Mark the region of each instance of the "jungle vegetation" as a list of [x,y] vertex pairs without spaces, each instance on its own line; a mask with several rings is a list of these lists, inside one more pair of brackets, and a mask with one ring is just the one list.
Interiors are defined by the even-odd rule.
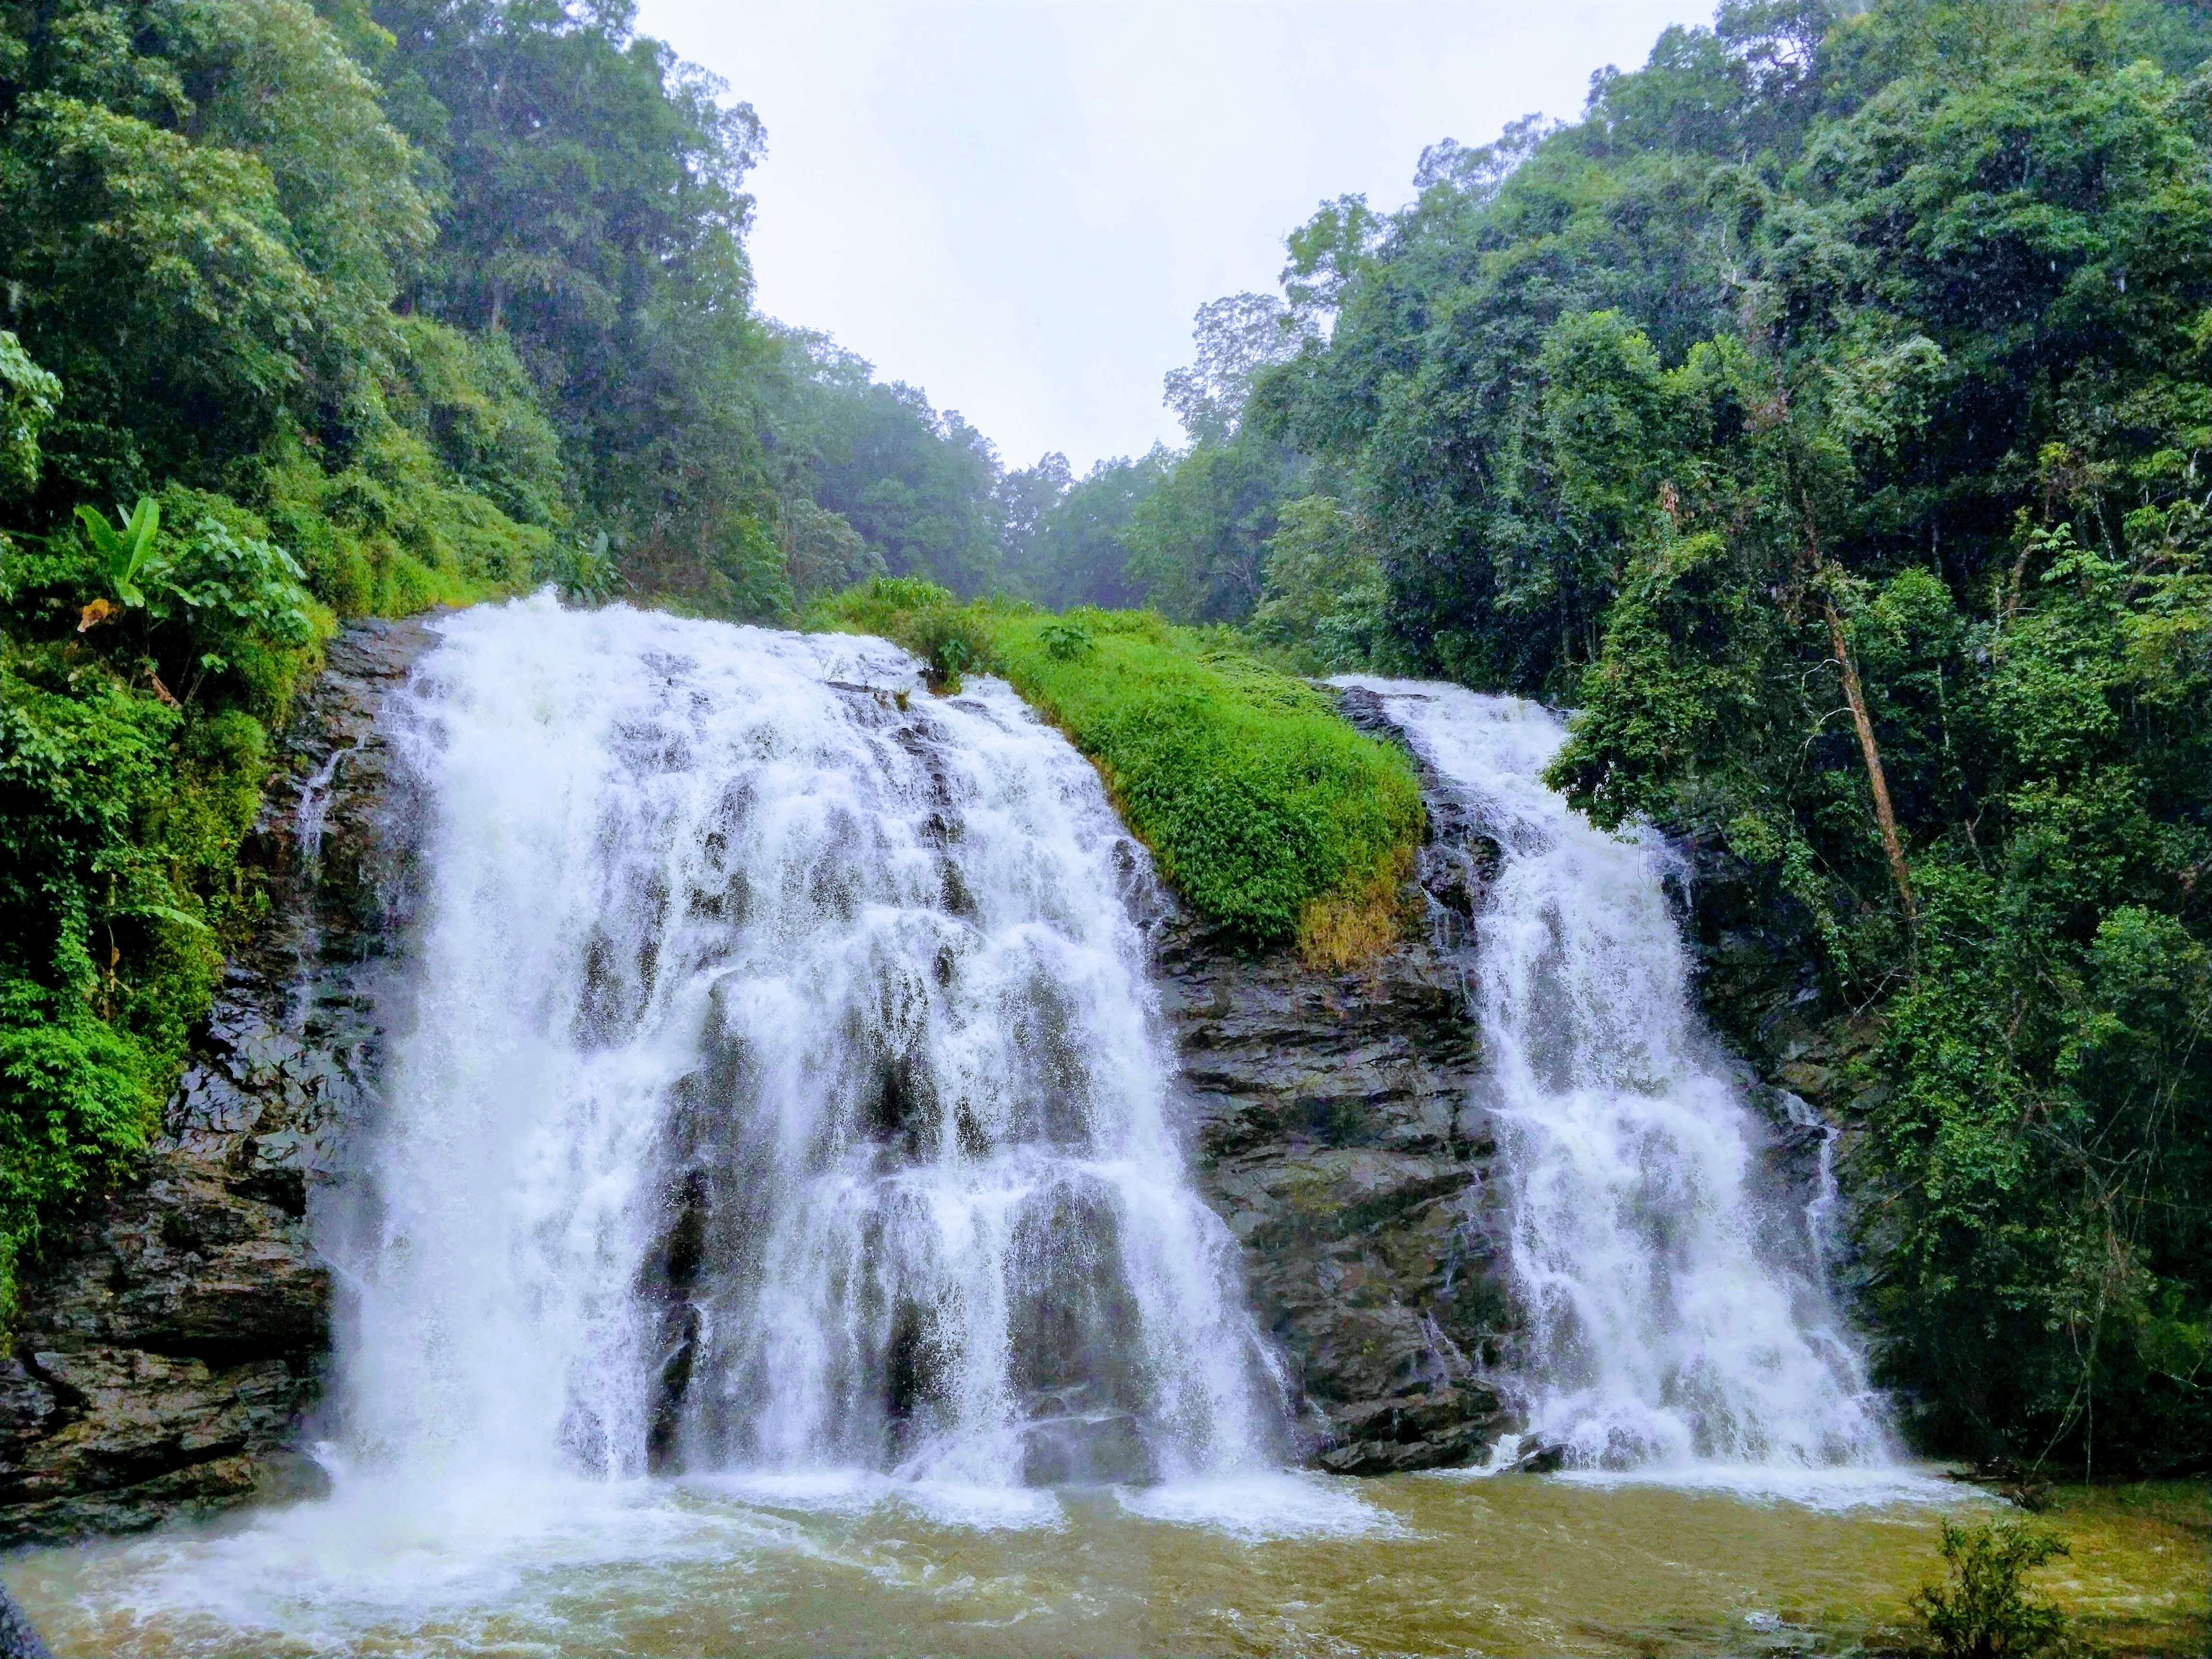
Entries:
[[1640,815],[1691,839],[1752,884],[1807,1018],[1877,1032],[1847,1079],[1857,1231],[1853,1298],[1915,1440],[1931,1450],[2094,1473],[2201,1471],[2212,1463],[2212,7],[2118,0],[1728,0],[1711,28],[1669,28],[1638,72],[1601,71],[1577,122],[1521,121],[1489,145],[1431,147],[1400,211],[1339,199],[1290,236],[1281,295],[1241,296],[1200,313],[1200,362],[1168,389],[1193,429],[1121,532],[1127,574],[1172,618],[1231,623],[1292,665],[1432,674],[1577,710],[1552,780],[1603,825]]
[[0,1304],[43,1224],[110,1177],[146,1141],[221,968],[261,902],[236,857],[271,761],[271,734],[338,618],[468,601],[551,580],[587,601],[625,595],[712,616],[781,617],[802,599],[889,570],[979,589],[996,568],[998,464],[974,430],[823,338],[762,319],[751,305],[744,180],[764,140],[751,109],[632,27],[625,5],[514,0],[0,0]]

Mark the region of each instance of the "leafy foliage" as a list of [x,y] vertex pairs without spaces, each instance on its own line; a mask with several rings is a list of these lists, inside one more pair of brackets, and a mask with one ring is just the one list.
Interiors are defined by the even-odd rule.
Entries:
[[2065,1541],[2045,1528],[2018,1522],[1987,1522],[1962,1527],[1947,1519],[1942,1522],[1940,1551],[1948,1568],[1948,1582],[1927,1586],[1914,1595],[1913,1605],[1936,1650],[1948,1659],[2030,1659],[2057,1644],[2064,1632],[2064,1615],[2057,1607],[2033,1595],[2024,1581],[2029,1572],[2070,1553]]
[[1272,647],[1303,672],[1325,674],[1389,664],[1390,647],[1382,614],[1386,593],[1379,562],[1367,545],[1358,516],[1334,496],[1316,494],[1284,502],[1278,510],[1276,532],[1267,541],[1261,600],[1245,627],[1250,639]]
[[[1205,918],[1256,944],[1311,938],[1316,907],[1394,910],[1403,859],[1421,832],[1422,810],[1408,764],[1398,750],[1352,731],[1321,692],[1263,666],[1227,642],[1162,623],[1150,614],[1078,610],[1060,624],[1034,616],[1009,617],[996,632],[1008,678],[1097,763],[1129,824],[1153,851],[1161,872]],[[1089,635],[1090,649],[1066,653],[1070,623]]]
[[840,550],[818,574],[808,572],[810,596],[827,591],[832,574],[848,582],[870,575],[872,565],[893,576],[915,577],[969,596],[990,587],[998,573],[998,459],[988,441],[952,411],[938,412],[917,387],[876,383],[869,364],[818,335],[786,330],[778,334],[782,378],[771,412],[776,463],[790,470],[784,493],[807,498],[815,513],[838,516],[872,556]]
[[1132,569],[1128,534],[1133,520],[1174,465],[1167,451],[1158,448],[1141,458],[1101,460],[1081,479],[1073,478],[1064,455],[1048,454],[1034,467],[1004,475],[999,488],[1002,578],[1010,588],[1054,609],[1077,605],[1123,609],[1143,602],[1143,576]]
[[[1669,29],[1640,72],[1601,74],[1577,124],[1518,123],[1489,147],[1432,147],[1401,213],[1333,202],[1292,238],[1285,304],[1315,325],[1296,354],[1254,374],[1236,442],[1287,445],[1289,481],[1247,563],[1261,596],[1251,629],[1300,666],[1376,660],[1580,706],[1553,780],[1603,824],[1642,814],[1737,855],[1808,964],[1808,1018],[1877,1017],[1878,1040],[1847,1084],[1859,1125],[1860,1309],[1916,1435],[1933,1448],[2098,1468],[2202,1469],[2212,1442],[2212,595],[2200,471],[2212,439],[2212,140],[2198,68],[2212,53],[2212,22],[2199,7],[1884,0],[1869,8],[1728,0],[1711,29]],[[1188,499],[1222,464],[1199,447],[1161,489]]]
[[[716,615],[784,617],[795,599],[881,570],[884,555],[812,491],[844,490],[886,547],[927,546],[936,519],[967,514],[950,542],[975,586],[988,580],[994,461],[972,434],[865,374],[807,404],[773,331],[750,311],[743,176],[759,152],[758,124],[659,44],[634,36],[627,9],[537,0],[0,0],[0,266],[9,331],[0,333],[0,1290],[52,1217],[125,1166],[150,1129],[221,967],[258,902],[235,855],[256,810],[276,726],[337,617],[461,603],[549,580],[583,604],[626,591]],[[841,470],[793,465],[811,434],[888,400],[904,457],[951,473],[940,490],[861,444]],[[915,500],[884,504],[892,471]]]
[[160,520],[159,505],[151,496],[142,496],[135,508],[126,516],[118,508],[118,516],[126,520],[119,532],[96,507],[81,504],[76,511],[88,540],[100,561],[111,588],[125,606],[143,607],[147,602],[137,582],[152,552]]
[[14,334],[0,330],[0,497],[27,492],[37,484],[41,460],[38,445],[40,434],[52,417],[61,391],[59,380],[33,362]]

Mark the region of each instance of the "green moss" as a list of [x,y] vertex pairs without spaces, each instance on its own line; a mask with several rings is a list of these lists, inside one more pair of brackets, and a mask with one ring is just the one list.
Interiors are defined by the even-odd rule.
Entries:
[[806,625],[880,634],[912,647],[949,638],[971,643],[1013,686],[1096,763],[1128,826],[1152,849],[1161,872],[1206,919],[1260,945],[1298,939],[1323,960],[1356,955],[1328,939],[1379,942],[1374,924],[1344,925],[1344,918],[1381,916],[1381,933],[1395,937],[1396,892],[1424,822],[1417,784],[1404,755],[1344,722],[1323,692],[1234,649],[1221,633],[1174,626],[1151,612],[1079,609],[1060,616],[987,600],[962,607],[945,591],[905,578],[871,582],[809,609]]

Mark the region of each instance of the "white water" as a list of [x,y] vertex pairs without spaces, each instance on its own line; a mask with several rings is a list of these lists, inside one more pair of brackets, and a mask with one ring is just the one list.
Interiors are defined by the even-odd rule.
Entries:
[[1122,890],[1144,870],[1088,766],[995,681],[949,701],[922,694],[904,655],[878,642],[690,623],[623,610],[571,613],[544,599],[459,616],[413,682],[397,735],[431,803],[412,1026],[398,1043],[357,1212],[336,1243],[349,1319],[340,1337],[342,1455],[349,1468],[426,1480],[861,1468],[969,1486],[1231,1474],[1263,1466],[1274,1412],[1262,1352],[1242,1304],[1232,1238],[1189,1188],[1164,1115],[1170,1067]]
[[[1363,1486],[1273,1468],[1277,1386],[1241,1305],[1231,1240],[1188,1188],[1165,1114],[1170,1074],[1124,891],[1149,877],[1084,763],[994,681],[934,700],[890,647],[609,611],[569,614],[543,599],[452,618],[398,720],[428,804],[413,999],[362,1169],[316,1219],[342,1282],[329,1498],[112,1544],[17,1557],[10,1577],[67,1652],[236,1655],[1394,1650],[1409,1644],[1563,1652],[1560,1573],[1577,1559],[1620,1616],[1680,1635],[1680,1608],[1652,1601],[1651,1562],[1695,1580],[1690,1606],[1738,1624],[1711,1586],[1740,1580],[1750,1538],[1787,1562],[1768,1601],[1791,1605],[1806,1565],[1885,1528],[1814,1534],[1762,1508],[1713,1522],[1704,1487],[1812,1512],[1950,1500],[1936,1482],[1881,1465],[1880,1427],[1810,1265],[1826,1213],[1760,1215],[1750,1119],[1696,1030],[1652,844],[1599,837],[1534,781],[1560,733],[1542,711],[1441,688],[1383,685],[1395,712],[1508,847],[1475,967],[1542,1372],[1532,1427],[1572,1441],[1583,1468],[1468,1495],[1423,1480]],[[1660,1471],[1691,1493],[1626,1495],[1601,1514],[1575,1489]],[[1483,1595],[1461,1586],[1470,1545],[1482,1552]]]
[[418,905],[379,1120],[354,1130],[360,1163],[310,1215],[339,1292],[324,1498],[52,1559],[67,1579],[39,1605],[98,1651],[179,1653],[726,1652],[757,1620],[785,1631],[784,1651],[880,1650],[912,1620],[975,1601],[1014,1623],[1097,1613],[1088,1588],[1047,1596],[997,1551],[1048,1549],[1077,1523],[1125,1543],[1162,1524],[1218,1539],[1395,1536],[1391,1517],[1325,1479],[1280,1470],[1281,1384],[1244,1309],[1234,1238],[1189,1187],[1167,1115],[1171,1066],[1129,901],[1152,876],[1085,761],[995,680],[934,698],[904,654],[878,641],[782,634],[617,610],[574,613],[544,598],[457,615],[386,718],[428,816],[416,837]]
[[1878,1402],[1833,1312],[1814,1246],[1832,1194],[1823,1189],[1813,1217],[1791,1211],[1758,1163],[1763,1134],[1728,1063],[1693,1013],[1687,959],[1662,884],[1668,852],[1654,833],[1600,833],[1540,781],[1566,734],[1561,720],[1536,704],[1437,684],[1346,678],[1381,695],[1390,715],[1504,853],[1477,925],[1469,990],[1486,1046],[1487,1083],[1500,1132],[1500,1167],[1510,1188],[1512,1272],[1531,1323],[1527,1340],[1531,1439],[1566,1444],[1571,1468],[1710,1480],[1717,1469],[1759,1470],[1750,1487],[1790,1489],[1792,1473],[1881,1465],[1891,1456]]

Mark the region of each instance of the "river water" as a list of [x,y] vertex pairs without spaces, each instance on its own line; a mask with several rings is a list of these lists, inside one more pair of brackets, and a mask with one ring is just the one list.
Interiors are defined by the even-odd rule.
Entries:
[[[1571,1466],[1557,1478],[1462,1473],[1353,1483],[1285,1469],[1285,1381],[1246,1312],[1235,1242],[1191,1186],[1174,1119],[1174,1069],[1134,918],[1151,872],[1086,763],[995,680],[933,699],[893,647],[610,611],[578,614],[542,599],[456,617],[386,718],[428,805],[410,978],[378,1116],[356,1131],[356,1164],[310,1211],[339,1291],[334,1377],[319,1441],[329,1497],[127,1541],[17,1554],[6,1576],[64,1655],[1753,1651],[1849,1641],[1894,1619],[1929,1565],[1937,1516],[1982,1499],[1899,1463],[1821,1284],[1820,1227],[1759,1174],[1757,1124],[1693,1017],[1657,842],[1598,836],[1536,781],[1561,731],[1544,710],[1443,688],[1374,683],[1434,769],[1506,850],[1468,974],[1512,1181],[1513,1269],[1532,1321],[1516,1375],[1496,1379]],[[2159,1549],[2109,1523],[2095,1594],[2137,1595]]]
[[[1655,1484],[1593,1485],[1577,1477],[1396,1476],[1352,1484],[1288,1476],[1181,1492],[1145,1516],[1113,1492],[1061,1492],[1027,1514],[1009,1515],[986,1493],[884,1489],[857,1475],[744,1491],[713,1481],[562,1482],[447,1491],[370,1490],[204,1532],[15,1556],[4,1575],[63,1656],[573,1656],[1230,1654],[1746,1655],[1887,1646],[1906,1629],[1905,1596],[1936,1572],[1938,1516],[1995,1508],[1922,1471],[1772,1498]],[[2093,1493],[2054,1516],[2074,1547],[2051,1586],[2090,1632],[2134,1652],[2197,1655],[2209,1640],[2204,1565],[2212,1510],[2201,1486],[2139,1496]]]

